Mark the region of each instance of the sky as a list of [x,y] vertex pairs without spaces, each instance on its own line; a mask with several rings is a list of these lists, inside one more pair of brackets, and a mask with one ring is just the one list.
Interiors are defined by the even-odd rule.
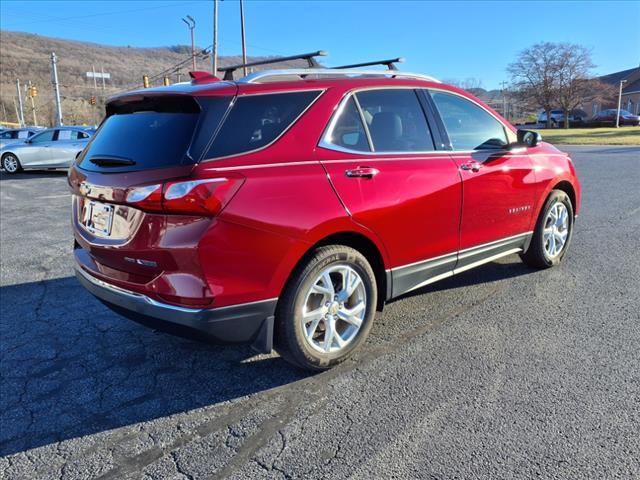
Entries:
[[[450,80],[479,79],[486,89],[499,88],[500,82],[508,79],[505,69],[521,50],[542,41],[579,43],[591,49],[598,75],[640,66],[640,1],[518,1],[448,1],[285,1],[245,0],[246,39],[248,55],[288,55],[324,49],[331,54],[322,61],[328,66],[403,56],[406,60],[400,69]],[[151,47],[190,43],[189,31],[180,18],[190,14],[196,21],[196,44],[204,48],[212,43],[213,0],[185,1],[25,1],[1,0],[0,5],[0,29],[27,32],[48,36],[120,46]],[[241,52],[238,0],[221,0],[219,4],[219,46],[221,55],[235,55]]]

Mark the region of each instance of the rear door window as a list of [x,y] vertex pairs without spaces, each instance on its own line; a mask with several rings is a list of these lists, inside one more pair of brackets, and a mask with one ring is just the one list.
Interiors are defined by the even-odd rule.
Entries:
[[383,89],[358,92],[356,96],[360,105],[370,133],[375,152],[421,152],[434,150],[434,144],[426,118],[415,91],[410,89]]
[[279,138],[320,94],[320,91],[295,92],[249,95],[237,97],[236,101],[206,154],[204,158],[213,158],[224,157],[253,151],[267,146]]

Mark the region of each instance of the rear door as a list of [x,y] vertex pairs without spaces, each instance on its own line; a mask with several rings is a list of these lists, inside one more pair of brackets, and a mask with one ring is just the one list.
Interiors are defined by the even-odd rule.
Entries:
[[60,167],[68,167],[74,160],[76,156],[86,145],[89,135],[78,130],[66,129],[59,129],[54,137],[54,142],[51,148],[51,166]]
[[318,150],[318,154],[341,200],[354,220],[367,228],[380,238],[386,249],[392,268],[392,296],[396,296],[425,284],[433,278],[451,271],[455,266],[461,206],[461,182],[459,173],[448,152],[434,148],[440,143],[438,135],[429,125],[427,118],[431,113],[415,89],[407,88],[386,88],[354,92],[345,98],[331,121]]
[[531,160],[525,151],[511,151],[507,147],[514,139],[514,134],[489,112],[479,105],[460,95],[442,91],[432,90],[431,96],[446,128],[452,149],[451,156],[458,166],[462,178],[463,202],[460,235],[460,253],[457,268],[464,268],[493,256],[502,254],[506,251],[521,248],[528,237],[536,190],[535,174]]

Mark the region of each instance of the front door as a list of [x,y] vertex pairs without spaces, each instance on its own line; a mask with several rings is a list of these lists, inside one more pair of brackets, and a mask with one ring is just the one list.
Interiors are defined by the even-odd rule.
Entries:
[[451,155],[462,175],[463,201],[460,235],[460,252],[457,266],[459,270],[504,254],[508,251],[516,252],[524,246],[530,235],[529,228],[533,211],[536,185],[533,164],[525,151],[511,151],[507,147],[511,140],[511,134],[499,120],[482,107],[459,95],[432,90],[431,96],[443,120],[452,148]]
[[29,140],[29,144],[17,152],[22,166],[31,168],[44,167],[51,162],[51,148],[53,141],[55,130],[47,130],[32,136]]
[[358,92],[344,100],[317,152],[339,197],[354,220],[370,230],[381,239],[391,263],[393,297],[425,284],[436,276],[453,271],[456,261],[462,195],[460,174],[448,151],[436,151],[424,110],[415,91],[411,89],[385,89]]

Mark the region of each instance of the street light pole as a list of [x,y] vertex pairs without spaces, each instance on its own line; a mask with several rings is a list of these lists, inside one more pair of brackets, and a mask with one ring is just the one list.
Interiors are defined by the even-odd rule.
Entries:
[[191,39],[191,45],[192,67],[192,71],[196,71],[196,63],[195,40],[195,36],[194,32],[195,28],[195,20],[189,15],[187,15],[186,18],[182,18],[182,20],[188,27],[190,31]]
[[[246,45],[245,38],[245,28],[244,15],[243,0],[240,0],[240,10],[241,28],[242,46],[242,50],[243,64],[247,63]],[[248,72],[246,67],[243,67],[243,75],[246,76]]]
[[626,80],[621,80],[619,84],[619,89],[618,104],[617,109],[616,124],[616,128],[619,128],[619,122],[621,106],[621,100],[623,85],[628,81]]
[[54,92],[54,96],[56,107],[56,126],[60,126],[63,125],[59,86],[57,70],[57,59],[56,55],[53,51],[51,54],[52,80],[52,83]]
[[217,42],[218,18],[218,0],[213,0],[213,31],[212,54],[212,72],[215,77],[217,74],[217,68],[218,46]]
[[506,96],[505,85],[507,85],[507,83],[508,82],[504,81],[502,82],[501,83],[502,88],[503,104],[503,114],[504,118],[508,119],[507,111]]

